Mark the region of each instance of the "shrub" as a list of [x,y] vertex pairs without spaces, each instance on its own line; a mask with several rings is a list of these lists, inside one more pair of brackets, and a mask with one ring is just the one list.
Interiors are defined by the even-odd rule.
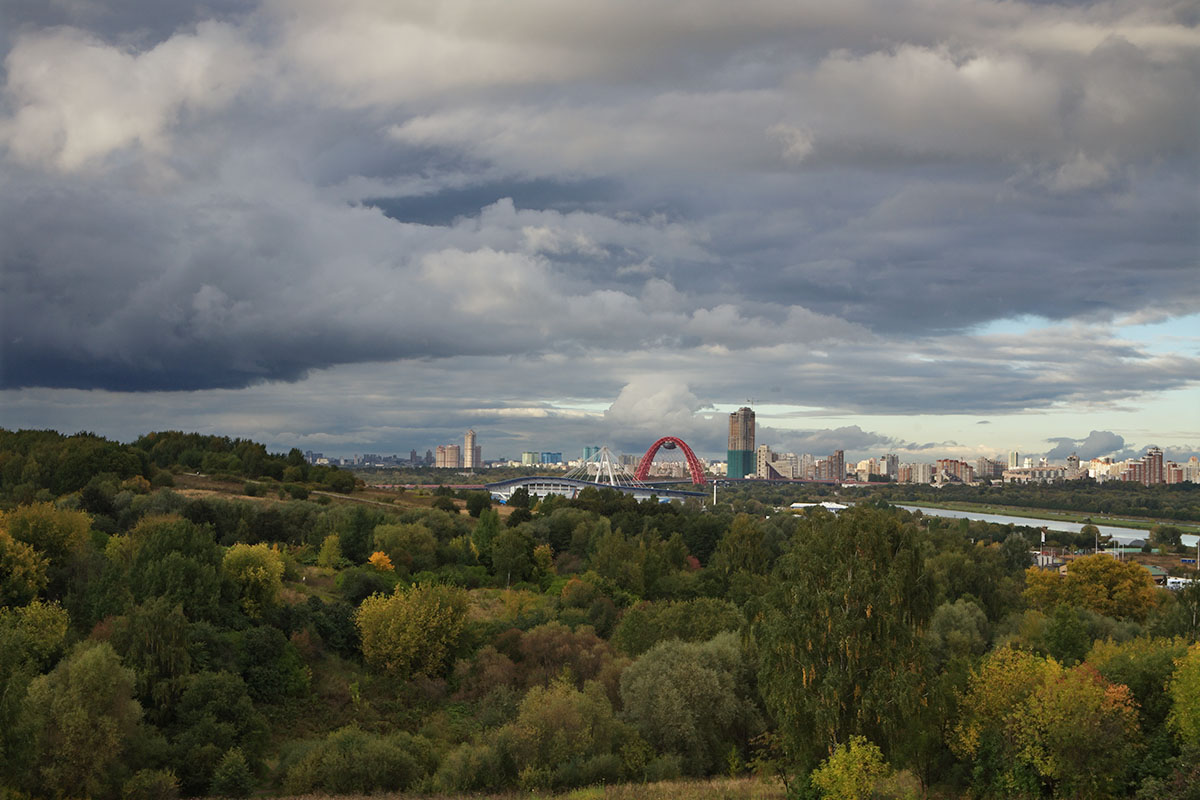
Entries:
[[123,784],[122,791],[122,800],[176,800],[179,796],[179,782],[174,772],[170,770],[155,770],[143,769],[136,773]]
[[253,788],[253,779],[245,757],[239,748],[231,748],[218,764],[213,776],[209,791],[216,796],[234,798],[243,798],[248,796]]
[[285,792],[297,794],[319,791],[331,794],[367,793],[405,790],[427,775],[437,760],[431,744],[425,738],[401,732],[387,735],[372,734],[352,725],[335,731],[315,746],[288,771],[284,784]]

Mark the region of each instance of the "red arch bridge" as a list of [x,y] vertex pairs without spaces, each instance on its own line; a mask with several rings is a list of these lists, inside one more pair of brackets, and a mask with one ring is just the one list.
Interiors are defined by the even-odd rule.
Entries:
[[689,446],[681,439],[671,436],[667,436],[659,439],[649,448],[641,460],[634,474],[635,479],[639,481],[645,481],[648,477],[655,456],[660,448],[671,449],[678,447],[683,452],[694,484],[705,485],[706,481],[702,465]]

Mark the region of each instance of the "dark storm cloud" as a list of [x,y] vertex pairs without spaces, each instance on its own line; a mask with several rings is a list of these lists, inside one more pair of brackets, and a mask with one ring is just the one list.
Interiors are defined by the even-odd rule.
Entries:
[[[542,407],[546,397],[593,403],[619,398],[603,418],[615,446],[632,448],[666,424],[719,453],[722,433],[705,407],[737,400],[766,381],[785,403],[850,412],[999,414],[1083,399],[1111,403],[1200,381],[1196,353],[1161,354],[1122,339],[1112,321],[1128,315],[1185,313],[1197,307],[1196,22],[1169,4],[831,4],[692,3],[688,17],[645,3],[508,4],[503,8],[445,3],[454,13],[426,15],[415,5],[370,1],[269,0],[261,3],[7,3],[0,110],[0,387],[68,387],[144,391],[255,387],[263,382],[315,380],[313,371],[365,364],[395,364],[411,417],[432,426],[449,397],[486,395],[499,431],[511,406],[568,435],[583,421]],[[792,435],[790,448],[920,447],[849,429]],[[972,334],[978,324],[1025,315],[1049,319],[1044,330],[1005,337]],[[445,424],[469,424],[482,402]],[[429,387],[414,397],[412,375]]]
[[1093,430],[1083,439],[1078,440],[1065,437],[1056,437],[1048,440],[1057,444],[1045,454],[1048,459],[1061,462],[1069,455],[1076,454],[1080,459],[1085,461],[1095,458],[1117,454],[1124,450],[1126,446],[1125,438],[1110,431],[1101,431]]

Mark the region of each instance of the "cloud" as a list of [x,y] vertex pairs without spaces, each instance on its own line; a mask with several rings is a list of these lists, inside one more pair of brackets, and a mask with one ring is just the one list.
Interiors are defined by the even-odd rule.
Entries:
[[1066,437],[1057,437],[1047,440],[1057,444],[1044,455],[1051,461],[1063,462],[1071,453],[1077,455],[1081,460],[1086,461],[1095,458],[1114,455],[1120,452],[1127,446],[1123,437],[1110,431],[1101,431],[1093,430],[1083,439],[1073,439]]
[[[663,425],[721,451],[721,417],[705,410],[770,390],[772,401],[836,413],[1005,415],[1034,409],[1109,408],[1169,390],[1194,391],[1200,374],[1195,348],[1151,346],[1120,323],[1189,313],[1200,301],[1193,270],[1197,248],[1196,21],[1171,4],[947,3],[692,3],[687,11],[633,2],[512,2],[500,9],[461,0],[438,3],[219,0],[197,8],[135,0],[47,4],[16,0],[0,35],[0,387],[41,397],[39,387],[145,392],[243,392],[273,401],[341,375],[354,376],[338,393],[390,393],[408,418],[448,434],[472,413],[570,428],[600,421],[632,448]],[[377,408],[378,425],[337,414],[332,437],[383,436],[411,425]],[[1047,320],[1042,330],[981,336],[981,324],[1031,316]],[[926,446],[847,429],[839,433],[866,449]],[[796,434],[794,446],[826,447],[834,434]],[[372,370],[401,376],[380,388]],[[570,404],[601,410],[573,418]]]

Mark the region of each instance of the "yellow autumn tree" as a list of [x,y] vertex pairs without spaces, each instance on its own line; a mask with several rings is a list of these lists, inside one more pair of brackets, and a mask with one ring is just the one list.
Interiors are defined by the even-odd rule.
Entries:
[[381,551],[376,551],[370,557],[368,561],[374,568],[380,571],[390,572],[395,570],[389,555]]
[[363,656],[369,665],[402,679],[420,675],[435,675],[442,671],[464,628],[467,610],[467,596],[464,590],[449,585],[419,584],[411,587],[398,586],[392,595],[375,594],[364,600],[356,615],[355,621],[361,635]]
[[1147,570],[1133,562],[1119,561],[1106,554],[1096,554],[1075,559],[1067,565],[1066,574],[1062,576],[1052,572],[1048,573],[1031,566],[1027,572],[1024,599],[1032,608],[1049,609],[1061,604],[1089,609],[1103,615],[1116,618],[1144,619],[1159,603],[1159,592]]

